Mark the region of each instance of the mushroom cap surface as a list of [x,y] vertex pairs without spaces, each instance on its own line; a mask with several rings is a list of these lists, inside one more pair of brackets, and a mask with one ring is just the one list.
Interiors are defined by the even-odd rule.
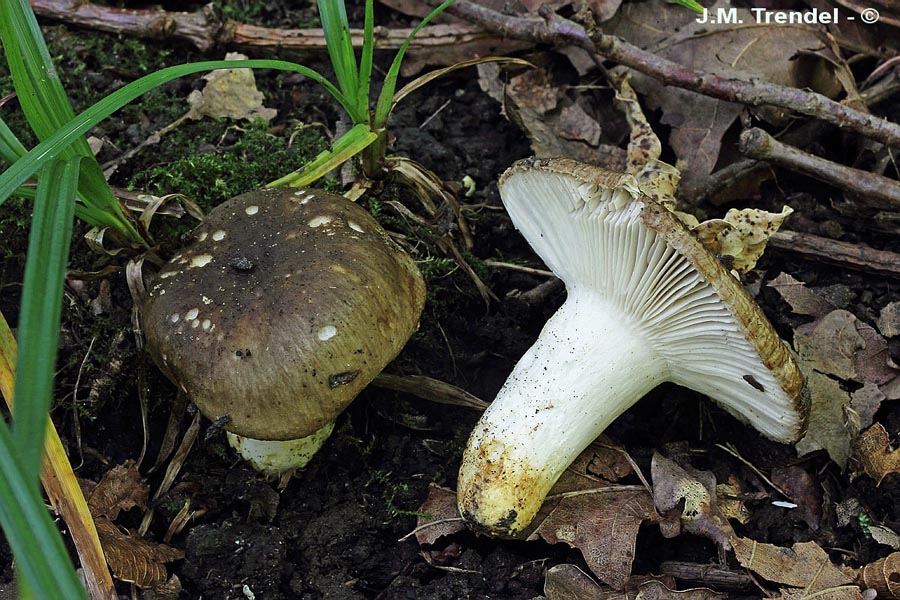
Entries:
[[659,360],[651,367],[665,373],[665,379],[708,395],[739,420],[752,425],[770,439],[793,443],[805,433],[809,410],[808,390],[790,351],[742,285],[672,212],[642,193],[634,177],[564,158],[541,160],[531,158],[517,162],[501,176],[499,186],[505,206],[517,228],[544,262],[564,281],[570,293],[600,294],[621,310],[623,317],[636,324]]
[[279,188],[252,192],[232,198],[214,209],[194,232],[194,242],[162,267],[143,307],[143,324],[148,350],[159,367],[211,420],[228,416],[227,431],[261,440],[288,440],[311,435],[336,419],[353,398],[396,356],[417,327],[425,297],[423,280],[412,259],[397,246],[366,210],[340,196],[317,190]]

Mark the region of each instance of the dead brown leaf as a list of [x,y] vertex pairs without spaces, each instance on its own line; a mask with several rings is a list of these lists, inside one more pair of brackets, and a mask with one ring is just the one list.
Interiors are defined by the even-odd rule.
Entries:
[[[109,470],[95,487],[89,482],[83,482],[83,486],[90,491],[87,498],[88,506],[93,516],[99,539],[114,578],[132,583],[141,588],[160,589],[164,595],[168,586],[176,584],[167,581],[167,572],[164,564],[184,557],[183,552],[175,548],[147,540],[115,525],[114,521],[122,511],[137,507],[146,510],[149,494],[147,485],[131,460]],[[172,597],[163,595],[159,598]]]
[[781,273],[766,285],[775,289],[784,300],[790,305],[793,312],[797,314],[821,317],[833,311],[836,307],[814,291],[806,287],[806,284],[787,273]]
[[775,468],[771,474],[771,480],[778,488],[786,493],[789,499],[797,505],[796,511],[798,515],[812,530],[817,531],[822,517],[822,492],[819,484],[807,470],[795,465]]
[[453,534],[466,529],[465,523],[459,513],[457,503],[457,495],[455,491],[432,483],[425,501],[418,510],[417,525],[415,531],[416,539],[420,545],[432,545],[442,536]]
[[826,553],[814,542],[795,543],[790,549],[769,544],[763,544],[747,538],[736,537],[731,541],[739,563],[769,581],[796,588],[800,588],[809,594],[829,588],[853,584],[854,576],[843,571],[833,564]]
[[595,575],[616,590],[624,590],[631,573],[631,566],[635,553],[636,536],[641,522],[658,520],[650,494],[645,489],[628,486],[615,486],[589,489],[549,497],[545,507],[552,506],[547,512],[543,508],[536,521],[536,527],[528,539],[541,538],[550,543],[564,543],[580,550],[588,566]]
[[726,594],[706,588],[695,588],[677,591],[669,588],[663,583],[659,581],[647,581],[641,585],[635,600],[722,600],[728,597]]
[[872,383],[866,383],[863,387],[851,393],[851,408],[856,412],[859,417],[859,425],[862,430],[872,425],[874,416],[881,404],[887,397],[879,387]]
[[561,564],[548,569],[545,576],[544,593],[548,600],[606,600],[607,596],[600,585],[575,565],[569,564]]
[[500,67],[492,64],[478,65],[480,87],[504,107],[507,117],[528,134],[534,154],[539,158],[563,156],[621,171],[625,162],[625,152],[620,148],[600,142],[603,127],[588,114],[576,95],[574,100],[558,85],[551,81],[549,74],[544,69],[533,69],[511,78],[507,84],[503,82]]
[[836,380],[815,370],[809,362],[800,361],[800,368],[806,378],[811,398],[811,403],[808,432],[795,446],[801,456],[824,448],[833,461],[844,468],[849,458],[851,441],[859,430],[852,417],[849,395]]
[[900,449],[892,449],[890,445],[890,438],[888,433],[880,423],[876,423],[861,434],[856,441],[854,448],[855,457],[865,473],[875,480],[878,486],[888,474],[900,472]]
[[900,302],[891,302],[882,308],[876,322],[879,331],[886,337],[892,337],[900,335]]
[[167,583],[167,573],[164,563],[175,561],[184,557],[183,552],[170,546],[155,543],[121,529],[105,518],[98,518],[96,522],[98,534],[113,575],[120,580],[132,583],[141,588],[155,588]]
[[878,597],[900,599],[900,552],[895,552],[885,557],[870,563],[858,571],[857,583],[866,589],[875,589]]
[[728,482],[716,485],[716,490],[717,504],[723,515],[728,519],[733,519],[745,525],[750,519],[751,515],[744,502],[737,498],[742,495],[743,491],[739,481],[732,473],[729,477]]
[[[779,26],[735,27],[721,26],[711,29],[708,24],[697,23],[695,14],[674,4],[647,2],[633,2],[622,5],[615,17],[600,27],[604,32],[619,36],[634,44],[685,66],[714,73],[726,77],[758,77],[782,85],[793,85],[790,58],[800,49],[817,48],[821,45],[814,32]],[[662,123],[673,126],[670,141],[679,160],[678,165],[686,182],[709,174],[718,162],[723,135],[743,109],[740,105],[717,100],[684,90],[665,85],[649,77],[636,74],[633,81],[635,88],[645,96],[651,109],[661,108],[663,112]],[[751,13],[738,7],[736,15],[747,23],[754,22]],[[730,6],[726,1],[719,1],[709,11]]]
[[834,310],[815,322],[798,327],[795,331],[794,344],[801,359],[807,362],[818,372],[835,376],[845,380],[859,380],[856,355],[865,348],[865,341],[857,329],[858,319],[851,313],[845,310]]
[[658,453],[654,453],[651,465],[653,485],[653,497],[657,510],[662,514],[679,512],[681,525],[685,531],[715,541],[728,549],[729,541],[735,534],[727,519],[718,507],[716,501],[716,485],[715,476],[710,472],[684,468]]

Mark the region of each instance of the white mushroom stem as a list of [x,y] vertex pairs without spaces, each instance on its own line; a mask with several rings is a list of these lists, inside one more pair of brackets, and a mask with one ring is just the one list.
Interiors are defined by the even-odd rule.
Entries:
[[[587,290],[573,289],[563,307],[546,323],[537,341],[520,360],[496,398],[474,429],[462,461],[459,479],[460,507],[465,517],[475,516],[480,525],[494,532],[507,533],[519,531],[532,520],[555,481],[565,469],[609,424],[649,391],[667,379],[666,363],[655,356],[652,346],[629,316],[600,296]],[[603,397],[602,405],[598,405],[597,397]]]
[[325,443],[334,428],[333,421],[307,437],[290,440],[280,441],[261,440],[242,436],[229,432],[227,436],[229,443],[241,457],[248,461],[256,470],[273,477],[292,472],[305,466]]

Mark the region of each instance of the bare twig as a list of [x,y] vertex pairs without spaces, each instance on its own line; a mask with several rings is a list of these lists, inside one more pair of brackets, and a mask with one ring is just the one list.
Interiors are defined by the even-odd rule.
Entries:
[[484,260],[484,265],[490,268],[507,269],[544,277],[553,277],[554,275],[552,271],[530,267],[523,265],[501,261],[489,260]]
[[887,210],[900,211],[900,182],[881,175],[845,166],[802,151],[797,148],[780,142],[758,127],[744,130],[740,137],[740,149],[742,153],[753,159],[768,161],[805,174],[824,182],[858,195],[857,203],[864,206]]
[[737,591],[752,589],[753,583],[749,576],[743,571],[730,570],[726,565],[702,564],[678,561],[666,561],[660,564],[660,574],[669,575],[680,581],[703,586],[709,586],[716,589]]
[[816,93],[757,80],[750,81],[694,70],[641,49],[618,38],[598,31],[587,32],[578,24],[560,17],[544,6],[539,11],[543,19],[509,16],[480,6],[468,0],[459,0],[447,10],[498,34],[510,37],[560,46],[575,45],[648,75],[667,85],[683,88],[718,99],[753,106],[771,105],[817,118],[892,146],[900,146],[900,126],[879,117],[853,109]]
[[[327,49],[322,29],[275,29],[240,23],[226,17],[214,3],[207,4],[200,12],[179,12],[149,9],[122,9],[94,4],[80,0],[31,0],[31,5],[38,16],[100,31],[151,38],[157,41],[168,40],[190,43],[202,52],[225,46],[247,49],[304,52],[319,52]],[[412,51],[441,47],[458,49],[465,46],[490,45],[497,54],[522,48],[523,44],[501,39],[479,28],[463,24],[425,26],[415,37],[408,48]],[[394,29],[380,28],[376,31],[375,44],[377,49],[398,49],[411,33],[411,29],[399,28]],[[362,46],[362,29],[352,29],[351,36],[354,46]]]
[[879,275],[900,279],[900,254],[875,249],[862,245],[839,241],[806,233],[782,230],[774,234],[770,239],[770,247],[786,250],[812,260]]

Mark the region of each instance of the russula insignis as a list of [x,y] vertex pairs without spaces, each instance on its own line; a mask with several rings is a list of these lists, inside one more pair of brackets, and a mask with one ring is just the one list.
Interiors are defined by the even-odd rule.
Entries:
[[342,197],[319,190],[272,189],[239,195],[214,208],[194,233],[194,242],[162,267],[143,307],[143,324],[148,350],[159,367],[209,418],[225,420],[230,443],[257,468],[270,474],[284,473],[303,466],[327,438],[335,420],[345,407],[399,352],[416,328],[424,303],[424,282],[412,259],[393,242],[367,211]]
[[809,405],[803,379],[787,348],[736,278],[687,230],[674,214],[642,193],[634,177],[565,159],[526,160],[513,165],[500,179],[500,194],[511,219],[538,255],[566,285],[568,298],[520,361],[471,434],[459,473],[458,496],[460,512],[476,528],[503,535],[516,535],[529,525],[558,476],[611,422],[659,383],[670,381],[705,394],[741,421],[751,424],[765,436],[785,443],[797,440],[804,432]]

